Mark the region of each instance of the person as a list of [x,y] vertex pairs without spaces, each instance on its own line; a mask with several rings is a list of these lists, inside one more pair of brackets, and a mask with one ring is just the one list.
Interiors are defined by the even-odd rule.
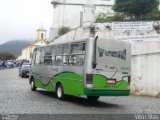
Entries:
[[2,61],[2,68],[5,68],[5,63],[6,62]]
[[22,60],[20,64],[21,68],[22,66],[22,65],[24,62],[24,60]]

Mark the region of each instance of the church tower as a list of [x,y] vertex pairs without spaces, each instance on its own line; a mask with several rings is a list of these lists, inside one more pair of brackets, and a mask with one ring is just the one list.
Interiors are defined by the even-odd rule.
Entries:
[[46,41],[46,32],[47,32],[43,27],[39,27],[41,28],[37,29],[37,37],[36,41],[38,41],[42,40]]
[[47,44],[47,40],[46,36],[47,30],[46,30],[42,27],[41,27],[36,30],[37,32],[37,36],[36,40],[31,43],[22,49],[22,55],[18,58],[20,59],[27,60],[31,61],[31,58],[33,51],[36,47],[37,46],[43,46]]

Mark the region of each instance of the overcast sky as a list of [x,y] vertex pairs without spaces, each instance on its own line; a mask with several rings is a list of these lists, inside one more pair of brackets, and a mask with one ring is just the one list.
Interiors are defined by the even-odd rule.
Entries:
[[10,40],[16,40],[25,39],[34,40],[36,37],[36,29],[39,28],[42,24],[47,31],[47,38],[49,35],[49,28],[50,28],[52,24],[53,8],[51,4],[51,0],[0,0],[0,44]]

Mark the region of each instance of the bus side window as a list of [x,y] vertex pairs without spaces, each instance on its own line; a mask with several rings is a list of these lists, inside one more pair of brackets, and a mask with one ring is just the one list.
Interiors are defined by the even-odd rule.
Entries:
[[85,53],[86,47],[86,43],[81,43],[80,49],[82,53]]
[[65,44],[63,45],[57,45],[56,53],[55,60],[55,65],[61,66],[65,66],[68,65],[68,61],[69,51],[69,44]]
[[69,65],[71,66],[75,66],[76,64],[76,55],[71,55],[69,59]]
[[40,51],[42,49],[38,48],[37,48],[35,60],[35,64],[38,64],[36,65],[40,64],[40,58],[41,60]]
[[51,54],[52,56],[52,63],[54,66],[55,62],[55,56],[56,50],[56,46],[52,46]]
[[83,66],[84,65],[85,53],[85,45],[86,47],[85,43],[75,43],[71,44],[71,54],[69,58],[69,65],[72,66]]
[[84,55],[71,55],[69,61],[69,65],[72,66],[83,66],[84,64]]
[[57,45],[56,51],[55,60],[54,64],[59,66],[60,65],[61,67],[62,63],[62,55],[63,49],[63,45]]
[[40,64],[44,64],[44,60],[45,52],[45,48],[43,48],[45,47],[41,48],[40,57]]
[[52,63],[52,58],[51,51],[51,47],[46,47],[45,51],[44,60],[44,64],[47,65],[51,65]]
[[55,65],[59,65],[62,66],[63,65],[62,56],[56,56],[55,63]]
[[63,59],[63,64],[64,66],[68,65],[69,53],[69,44],[65,44],[63,48],[63,56],[62,61]]
[[37,49],[35,49],[32,55],[31,65],[34,65],[35,63],[36,53]]

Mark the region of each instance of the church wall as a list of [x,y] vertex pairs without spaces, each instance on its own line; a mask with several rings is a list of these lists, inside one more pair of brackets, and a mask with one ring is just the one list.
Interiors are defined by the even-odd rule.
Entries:
[[[57,5],[55,9],[54,8],[53,22],[52,26],[50,30],[50,34],[49,41],[53,39],[59,35],[57,33],[59,28],[63,26],[70,27],[72,29],[81,26],[83,21],[84,15],[84,11],[83,6],[64,5]],[[89,5],[90,3],[97,4],[101,4],[110,5],[107,7],[106,5],[105,7],[101,6],[97,6],[95,10],[95,15],[97,15],[99,13],[107,13],[109,15],[113,15],[114,12],[111,9],[114,4],[114,0],[109,0],[105,1],[100,0],[78,0],[79,1],[71,0],[61,0],[60,2],[82,4],[88,3],[87,2],[88,1]]]

